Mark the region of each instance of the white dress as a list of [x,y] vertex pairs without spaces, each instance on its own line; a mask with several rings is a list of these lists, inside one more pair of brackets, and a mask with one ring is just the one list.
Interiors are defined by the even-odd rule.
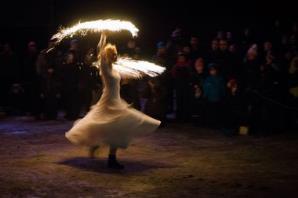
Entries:
[[157,129],[161,122],[144,114],[141,112],[133,108],[123,100],[120,98],[120,80],[121,78],[119,72],[110,65],[101,65],[101,74],[104,86],[102,95],[100,99],[91,109],[86,115],[85,117],[75,122],[74,126],[65,134],[66,138],[76,145],[93,146],[104,143],[122,148],[126,148],[133,137],[139,134],[147,134]]

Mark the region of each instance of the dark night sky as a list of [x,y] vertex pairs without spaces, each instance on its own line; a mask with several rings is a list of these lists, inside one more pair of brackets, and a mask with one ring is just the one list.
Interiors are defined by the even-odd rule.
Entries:
[[133,18],[139,18],[143,20],[157,19],[166,20],[170,19],[181,20],[187,19],[190,17],[199,16],[214,17],[218,16],[223,17],[231,16],[235,17],[244,16],[274,16],[283,15],[281,11],[287,11],[287,15],[291,15],[291,11],[288,10],[296,11],[293,7],[293,3],[287,3],[287,1],[272,1],[265,3],[260,0],[245,0],[233,1],[213,0],[197,1],[193,0],[165,1],[120,0],[48,0],[34,0],[20,1],[12,0],[5,3],[2,2],[1,18],[6,20],[1,20],[1,24],[7,24],[12,22],[17,25],[42,25],[50,22],[51,18],[57,19],[68,22],[94,16],[109,16]]
[[111,0],[35,0],[20,1],[12,0],[5,3],[1,2],[2,11],[0,13],[1,19],[1,32],[9,37],[15,37],[15,35],[9,33],[16,29],[24,32],[24,37],[40,35],[47,37],[57,29],[59,25],[69,26],[78,22],[92,19],[107,18],[118,18],[131,20],[140,28],[142,37],[154,39],[166,37],[175,26],[180,24],[186,29],[199,32],[212,31],[223,28],[227,29],[242,28],[248,25],[257,25],[262,26],[263,21],[269,20],[273,21],[273,18],[296,19],[295,8],[292,3],[285,1],[275,1],[271,0],[270,3],[261,3],[261,0],[253,0],[249,1],[245,0],[234,1],[213,0],[197,1],[193,0],[165,1],[120,0],[115,1]]

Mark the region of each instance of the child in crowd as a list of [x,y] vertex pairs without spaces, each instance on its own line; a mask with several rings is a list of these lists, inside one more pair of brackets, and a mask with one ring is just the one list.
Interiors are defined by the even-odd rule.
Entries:
[[209,75],[204,82],[203,88],[204,92],[204,96],[207,101],[207,112],[208,112],[206,116],[209,124],[213,127],[217,127],[221,125],[222,121],[221,115],[222,111],[222,104],[225,94],[225,85],[224,80],[220,75],[218,72],[218,65],[214,64],[209,64],[208,67]]

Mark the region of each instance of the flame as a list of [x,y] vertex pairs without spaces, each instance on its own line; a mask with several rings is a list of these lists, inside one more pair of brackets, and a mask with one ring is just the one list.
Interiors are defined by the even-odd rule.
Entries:
[[75,34],[79,34],[84,35],[88,32],[103,32],[108,31],[115,32],[126,30],[130,32],[133,37],[137,36],[137,34],[139,30],[134,24],[128,21],[125,21],[108,19],[106,20],[101,20],[89,21],[81,23],[80,22],[77,24],[69,28],[62,28],[59,32],[52,36],[52,39],[57,39],[56,43],[58,43],[62,40],[67,37],[71,37]]
[[[125,30],[131,33],[133,37],[137,36],[138,31],[139,31],[137,27],[132,23],[128,21],[125,21],[108,19],[106,20],[99,20],[83,22],[73,26],[69,28],[62,28],[59,32],[52,36],[52,39],[56,39],[56,44],[57,44],[67,37],[71,37],[76,34],[85,35],[89,32],[98,32],[102,33],[101,35],[101,39],[98,45],[101,51],[101,46],[105,45],[107,35],[106,32],[117,32]],[[140,78],[146,75],[151,76],[149,77],[154,77],[164,72],[165,68],[150,62],[141,60],[135,60],[128,58],[119,57],[117,62],[114,64],[114,68],[124,77],[129,78]],[[98,68],[98,61],[94,63]],[[50,48],[48,51],[52,50],[54,48]]]
[[140,78],[145,75],[147,75],[151,77],[154,77],[164,72],[165,70],[165,68],[161,66],[154,64],[154,63],[142,60],[135,60],[130,58],[118,57],[118,58],[117,62],[113,65],[116,70],[118,70],[121,75],[125,77],[134,78]]

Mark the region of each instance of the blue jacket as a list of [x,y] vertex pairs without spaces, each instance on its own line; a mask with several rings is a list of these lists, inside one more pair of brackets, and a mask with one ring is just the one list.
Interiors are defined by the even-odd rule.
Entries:
[[224,80],[222,77],[218,76],[208,76],[204,82],[203,85],[204,95],[208,102],[218,102],[222,100],[225,94],[225,85]]

